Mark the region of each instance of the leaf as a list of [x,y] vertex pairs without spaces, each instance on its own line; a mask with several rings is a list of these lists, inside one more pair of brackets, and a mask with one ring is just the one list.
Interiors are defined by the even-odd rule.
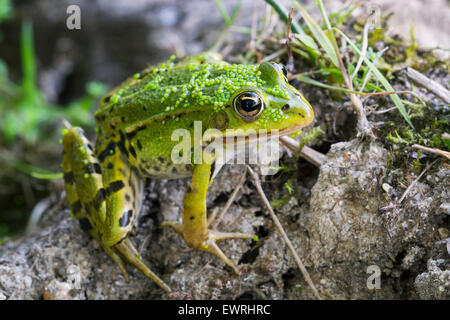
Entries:
[[339,67],[338,59],[335,51],[333,45],[325,33],[321,28],[307,12],[304,8],[300,6],[299,9],[304,19],[315,39],[320,45],[324,50],[335,66]]

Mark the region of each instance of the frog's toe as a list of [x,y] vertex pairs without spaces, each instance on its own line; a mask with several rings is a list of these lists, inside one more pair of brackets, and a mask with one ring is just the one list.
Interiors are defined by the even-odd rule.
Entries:
[[235,265],[223,252],[218,246],[215,241],[211,239],[206,241],[204,246],[201,248],[199,248],[200,250],[208,252],[213,254],[220,258],[223,262],[232,268],[235,273],[235,274],[239,274],[239,270],[238,269]]
[[209,230],[208,237],[209,238],[205,241],[205,245],[200,249],[203,251],[209,252],[217,256],[229,266],[231,267],[236,274],[240,274],[237,268],[234,264],[223,252],[215,242],[228,239],[254,239],[256,238],[255,234],[248,233],[226,232],[222,232],[215,230]]
[[122,255],[125,260],[132,264],[142,272],[149,278],[154,281],[157,285],[167,292],[171,292],[170,287],[166,284],[154,273],[150,269],[142,260],[140,255],[131,242],[127,237],[113,247],[115,249]]
[[209,230],[209,239],[219,241],[229,239],[250,239],[257,240],[257,236],[255,234],[249,233],[229,232],[222,232],[215,230]]
[[118,266],[122,272],[124,276],[126,282],[129,282],[128,272],[127,271],[125,262],[123,259],[114,248],[103,246],[103,247],[105,251],[110,257]]

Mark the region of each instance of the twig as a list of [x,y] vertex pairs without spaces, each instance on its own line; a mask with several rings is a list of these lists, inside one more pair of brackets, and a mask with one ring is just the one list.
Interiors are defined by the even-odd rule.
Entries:
[[[275,0],[265,0],[277,13],[283,22],[288,23],[288,19],[289,19],[286,9],[279,3]],[[303,34],[305,33],[299,24],[294,20],[292,22],[292,29],[294,33]]]
[[450,104],[450,92],[445,88],[441,85],[435,81],[430,79],[424,75],[413,68],[409,67],[406,71],[407,77],[417,84],[425,88],[444,101],[445,103]]
[[428,164],[424,170],[421,173],[408,187],[405,191],[402,196],[398,202],[399,205],[402,201],[403,201],[406,196],[410,191],[414,185],[418,182],[423,175],[436,161],[436,160],[429,164]]
[[285,53],[286,52],[286,48],[281,48],[283,49],[278,50],[271,54],[267,56],[262,59],[261,58],[261,63],[264,62],[273,60],[277,57]]
[[416,144],[415,144],[411,146],[413,147],[411,148],[418,149],[419,149],[429,153],[436,154],[444,157],[450,160],[450,152],[449,152],[434,148],[431,148],[423,146]]
[[[317,167],[321,168],[320,167],[328,158],[323,154],[307,146],[303,146],[302,150],[299,152],[299,156],[303,158]],[[294,139],[287,136],[281,136],[279,139],[287,148],[295,153],[299,151],[300,143]]]
[[247,170],[246,166],[243,173],[240,178],[238,183],[234,190],[228,199],[225,205],[221,211],[216,219],[211,224],[211,228],[214,229],[217,227],[221,220],[224,214],[228,209],[231,205],[235,198],[238,192],[242,186],[245,180],[247,171]]
[[258,192],[272,219],[273,220],[278,231],[284,240],[292,254],[296,263],[304,277],[306,281],[312,290],[317,299],[322,300],[320,295],[310,277],[308,272],[304,266],[295,249],[284,230],[280,222],[274,212],[262,188],[260,183],[259,176],[254,172],[250,166],[247,166],[255,186]]
[[375,110],[368,113],[375,114],[383,114],[389,112],[393,110],[395,110],[398,108],[396,106],[386,109],[377,111]]

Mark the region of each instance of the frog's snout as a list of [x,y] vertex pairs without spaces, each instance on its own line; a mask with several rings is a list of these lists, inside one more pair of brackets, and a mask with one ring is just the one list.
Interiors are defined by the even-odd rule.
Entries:
[[299,92],[295,94],[296,97],[287,103],[281,108],[284,113],[300,117],[305,127],[313,121],[314,115],[313,109],[309,103]]

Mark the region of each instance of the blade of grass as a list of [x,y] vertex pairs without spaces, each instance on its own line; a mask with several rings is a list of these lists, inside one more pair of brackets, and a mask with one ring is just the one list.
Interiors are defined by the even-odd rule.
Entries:
[[[368,67],[381,83],[384,86],[386,90],[391,91],[395,91],[387,80],[381,73],[372,63],[367,57],[363,56],[364,61]],[[404,118],[407,123],[413,128],[414,127],[408,115],[404,106],[400,100],[399,95],[393,94],[391,98],[401,114]],[[361,56],[362,54],[361,52],[351,39],[347,36],[340,30],[336,28],[332,28],[335,30],[349,43],[352,48],[354,52]]]
[[[308,13],[302,6],[299,6],[300,13],[304,19],[315,39],[320,45],[326,53],[332,62],[336,67],[339,67],[339,64],[337,56],[332,43],[320,26]],[[326,23],[329,24],[328,19],[325,19]]]
[[59,179],[63,177],[63,173],[56,173],[49,171],[45,169],[39,168],[29,164],[21,161],[17,161],[15,165],[15,168],[19,171],[29,175],[35,178],[47,180],[52,180]]
[[[331,43],[333,49],[335,53],[345,86],[350,90],[353,90],[353,84],[348,75],[346,66],[343,61],[340,49],[338,46],[337,41],[335,37],[323,5],[322,0],[316,0],[316,3],[319,7],[326,25],[327,27],[327,34]],[[358,115],[357,128],[358,132],[357,136],[362,137],[366,136],[372,138],[370,139],[374,139],[377,137],[373,134],[371,126],[367,118],[362,102],[356,94],[349,94],[350,99],[354,108]],[[353,69],[348,64],[347,68]]]
[[37,91],[35,83],[36,75],[36,69],[34,55],[33,35],[32,30],[32,25],[30,21],[26,21],[22,24],[21,47],[21,56],[23,71],[23,80],[22,85],[25,95],[29,100],[33,99]]
[[233,9],[232,16],[230,17],[226,11],[221,1],[222,0],[214,0],[225,22],[225,26],[221,31],[216,39],[208,49],[210,51],[218,51],[220,47],[225,40],[227,34],[231,27],[234,23],[238,15],[242,2],[242,0],[239,0]]
[[330,85],[326,84],[320,82],[303,75],[298,75],[297,78],[300,81],[313,85],[331,90],[343,92],[353,94],[365,96],[386,95],[391,95],[401,93],[407,93],[411,94],[413,92],[409,91],[403,91],[383,92],[385,91],[379,92],[370,92],[372,93],[356,91],[340,87]]
[[221,0],[214,0],[214,3],[215,1],[217,7],[223,18],[223,19],[227,26],[229,26],[232,24],[232,20],[228,14]]

